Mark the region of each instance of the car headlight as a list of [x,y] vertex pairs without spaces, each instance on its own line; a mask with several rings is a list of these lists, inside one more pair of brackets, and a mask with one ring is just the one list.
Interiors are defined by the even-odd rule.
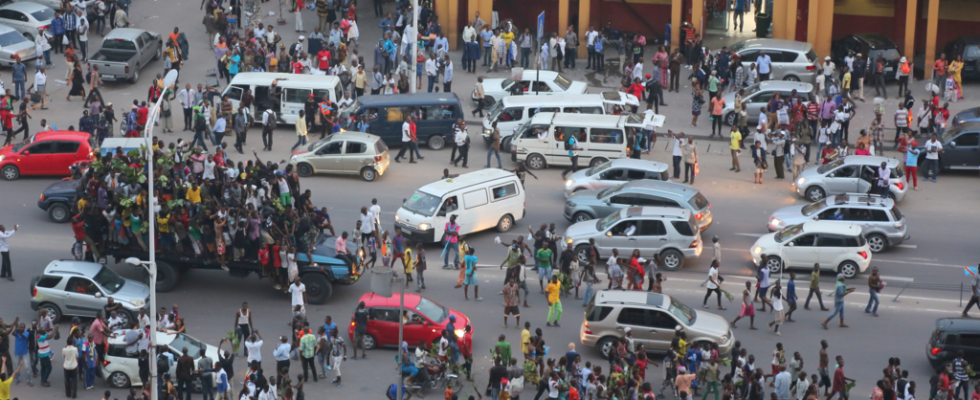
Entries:
[[465,333],[465,330],[463,329],[456,329],[455,332],[456,337],[460,338],[464,337]]
[[775,226],[780,226],[782,225],[782,221],[777,218],[771,218],[770,223]]
[[145,305],[145,301],[141,299],[133,299],[135,300],[130,300],[130,303],[135,307],[140,308],[144,306]]
[[796,182],[797,185],[799,186],[803,185],[806,181],[806,178],[800,177]]
[[571,201],[567,201],[565,204],[565,207],[568,208],[572,208],[576,207],[576,203],[575,203]]
[[418,225],[418,229],[422,231],[426,231],[430,229],[430,224],[426,223],[421,223]]
[[492,131],[488,129],[484,129],[484,135],[490,136],[492,133]]
[[761,254],[762,250],[763,249],[759,246],[757,246],[753,248],[752,252],[757,255]]
[[567,187],[571,187],[576,182],[573,180],[568,180],[565,182],[565,186]]
[[290,157],[290,162],[293,162],[298,158],[294,155]]
[[572,244],[573,240],[572,238],[566,238],[566,243],[568,244]]
[[4,155],[0,155],[0,162],[2,162],[5,157]]

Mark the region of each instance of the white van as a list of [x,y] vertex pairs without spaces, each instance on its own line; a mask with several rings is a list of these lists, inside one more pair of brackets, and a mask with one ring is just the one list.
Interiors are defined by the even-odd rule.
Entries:
[[[565,146],[565,134],[575,134],[578,140],[579,154],[579,165],[595,166],[610,160],[629,157],[626,138],[628,134],[641,131],[646,127],[658,128],[664,125],[665,117],[654,113],[623,115],[598,115],[539,112],[516,131],[511,142],[511,150],[516,156],[517,162],[527,160],[529,168],[542,169],[550,165],[565,166],[572,164]],[[548,132],[542,138],[538,137],[540,132]]]
[[500,169],[484,169],[460,175],[455,178],[440,180],[421,187],[397,210],[395,218],[395,227],[400,228],[405,236],[416,242],[430,243],[442,240],[451,215],[457,215],[456,223],[460,226],[459,234],[464,235],[493,228],[503,232],[510,230],[517,220],[524,218],[525,208],[525,192],[522,184],[514,173]]
[[508,96],[495,103],[487,112],[482,121],[484,140],[489,143],[492,125],[495,121],[500,132],[504,151],[508,151],[506,138],[512,135],[515,129],[522,125],[539,112],[556,112],[604,115],[613,114],[615,106],[619,106],[621,110],[626,110],[628,106],[639,106],[639,100],[634,96],[626,93],[613,91],[607,91],[598,94],[536,95]]
[[[311,93],[319,102],[327,94],[332,102],[337,102],[343,97],[343,89],[339,78],[334,76],[257,72],[246,72],[237,74],[223,92],[222,97],[227,95],[233,105],[233,109],[236,113],[240,102],[246,90],[251,90],[253,98],[253,106],[257,109],[245,111],[257,115],[262,112],[268,107],[272,107],[282,121],[288,124],[295,124],[299,111],[303,109]],[[277,84],[282,93],[279,98],[271,99],[269,95],[269,87],[273,80],[278,80]]]

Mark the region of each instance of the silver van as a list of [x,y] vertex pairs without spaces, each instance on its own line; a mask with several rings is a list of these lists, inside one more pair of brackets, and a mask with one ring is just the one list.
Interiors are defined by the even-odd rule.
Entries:
[[564,215],[567,220],[577,222],[604,217],[625,207],[637,207],[648,206],[676,208],[689,210],[695,217],[701,230],[705,230],[713,221],[710,203],[698,189],[684,184],[666,181],[644,179],[625,183],[608,189],[598,189],[578,191],[569,196],[564,206]]
[[33,310],[45,309],[53,322],[57,323],[62,316],[70,316],[93,317],[106,306],[108,297],[112,297],[115,302],[123,306],[118,313],[124,326],[135,320],[140,309],[146,306],[149,301],[149,287],[142,283],[121,277],[109,268],[97,263],[72,260],[56,260],[49,263],[42,275],[33,278],[31,284],[31,306]]
[[770,80],[781,80],[814,83],[819,65],[818,57],[810,43],[780,39],[758,38],[745,40],[729,46],[729,50],[741,57],[744,68],[748,68],[750,63],[754,63],[763,51],[769,56],[772,63]]

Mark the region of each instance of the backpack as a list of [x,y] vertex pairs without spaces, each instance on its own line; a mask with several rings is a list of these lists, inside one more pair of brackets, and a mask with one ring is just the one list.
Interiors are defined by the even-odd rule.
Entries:
[[292,44],[288,52],[290,58],[294,58],[296,54],[297,47],[299,44],[299,42]]
[[908,62],[904,63],[900,66],[900,71],[904,74],[909,74],[911,70],[910,69]]
[[572,142],[574,137],[573,134],[569,133],[567,138],[565,140],[564,145],[564,149],[570,151],[574,149],[574,145]]
[[157,363],[157,367],[158,373],[168,373],[170,365],[169,366],[169,361],[161,354],[162,355],[158,355]]
[[267,124],[269,128],[273,130],[277,128],[277,123],[276,118],[274,113],[273,113],[269,115],[268,122]]
[[205,130],[207,129],[207,125],[204,118],[203,114],[198,114],[195,118],[195,130]]

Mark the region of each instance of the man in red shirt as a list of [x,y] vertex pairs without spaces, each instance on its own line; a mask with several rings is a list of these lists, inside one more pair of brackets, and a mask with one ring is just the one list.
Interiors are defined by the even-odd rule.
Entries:
[[13,114],[8,110],[4,109],[0,109],[0,119],[2,119],[3,129],[7,136],[3,146],[6,146],[12,143],[13,138],[14,134],[12,127],[12,120]]
[[317,54],[318,64],[318,68],[322,71],[327,71],[330,67],[329,63],[331,58],[331,54],[327,48],[322,48]]
[[854,379],[848,378],[845,376],[843,371],[844,361],[842,356],[838,355],[836,359],[838,365],[833,376],[832,391],[828,399],[832,398],[838,394],[841,400],[847,400],[848,398],[846,387],[847,381],[854,382]]
[[148,109],[147,104],[144,100],[137,111],[137,119],[138,131],[142,132],[148,121],[148,114],[149,110]]
[[467,325],[465,328],[465,332],[463,336],[459,338],[458,343],[460,350],[464,359],[463,369],[466,371],[466,379],[470,381],[471,370],[473,358],[472,353],[471,325]]

